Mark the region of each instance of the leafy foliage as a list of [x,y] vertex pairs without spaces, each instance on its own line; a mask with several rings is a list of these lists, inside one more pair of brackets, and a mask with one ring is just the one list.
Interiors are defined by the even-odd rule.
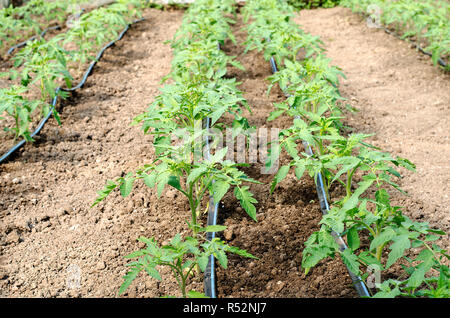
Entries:
[[[119,294],[123,294],[141,271],[144,271],[153,278],[160,281],[163,280],[157,268],[163,266],[169,267],[174,275],[179,285],[183,298],[197,298],[206,296],[202,294],[194,291],[187,291],[187,281],[197,267],[204,272],[208,263],[210,256],[214,256],[222,267],[226,269],[228,263],[226,253],[233,253],[244,257],[255,258],[254,256],[244,250],[226,245],[225,243],[217,238],[210,241],[201,241],[193,237],[181,238],[179,233],[167,244],[159,247],[154,238],[149,239],[142,236],[139,240],[147,245],[146,249],[139,250],[126,256],[128,259],[137,258],[139,259],[128,264],[129,269],[119,290]],[[212,230],[204,227],[203,231],[210,231]]]
[[[293,117],[293,125],[279,132],[279,147],[271,150],[271,154],[277,159],[283,149],[291,158],[289,164],[282,166],[272,180],[271,191],[293,170],[299,180],[306,172],[318,182],[322,181],[327,201],[332,204],[321,220],[321,229],[312,234],[305,244],[302,265],[306,273],[323,259],[339,255],[350,271],[357,275],[363,274],[361,267],[377,266],[382,272],[404,259],[411,265],[403,268],[408,278],[402,281],[386,281],[381,286],[376,297],[417,296],[443,297],[448,294],[448,256],[446,251],[434,244],[430,247],[430,243],[446,233],[432,228],[427,223],[414,222],[404,215],[401,207],[393,206],[390,200],[389,187],[404,193],[396,182],[401,176],[398,168],[414,171],[416,166],[408,160],[400,157],[395,158],[364,141],[372,135],[360,134],[351,134],[344,136],[342,118],[339,101],[344,100],[338,92],[339,77],[343,75],[339,68],[329,65],[329,60],[323,56],[320,40],[307,35],[291,21],[292,11],[285,3],[274,0],[247,1],[244,13],[246,20],[251,22],[247,27],[248,32],[247,49],[256,49],[263,52],[266,59],[274,58],[280,70],[268,78],[270,82],[268,91],[277,83],[288,97],[284,103],[277,103],[268,120],[272,120],[284,114]],[[341,184],[346,193],[343,197],[331,198],[329,190],[334,183]],[[349,248],[344,250],[335,241],[336,234],[346,238]],[[422,250],[415,259],[408,258],[412,247]],[[362,235],[370,240],[369,247],[361,244]],[[303,60],[298,59],[302,52]],[[356,177],[360,180],[356,186]]]
[[394,29],[403,38],[413,39],[416,43],[426,51],[431,53],[433,63],[437,65],[439,58],[448,59],[450,52],[450,37],[449,14],[450,6],[448,1],[436,0],[424,0],[420,1],[408,0],[395,1],[373,0],[342,0],[341,5],[351,8],[353,12],[358,12],[373,16],[377,22]]
[[[0,76],[8,76],[11,80],[15,80],[17,84],[10,88],[0,89],[0,100],[2,104],[0,111],[0,116],[5,115],[13,119],[5,124],[4,131],[14,133],[15,139],[22,137],[27,141],[34,141],[30,136],[30,131],[32,124],[48,114],[50,107],[49,101],[57,95],[64,98],[69,94],[63,90],[57,89],[64,83],[68,89],[72,87],[73,78],[71,72],[74,66],[72,61],[79,61],[78,67],[82,67],[89,60],[94,60],[96,51],[106,42],[113,40],[121,29],[134,18],[140,15],[140,11],[146,3],[142,0],[120,0],[110,6],[93,10],[82,16],[66,33],[62,33],[48,40],[40,38],[27,42],[26,46],[13,57],[14,67]],[[15,16],[24,17],[20,21],[26,21],[26,16],[37,14],[48,15],[49,19],[59,14],[55,6],[62,9],[75,2],[47,1],[29,1],[25,7],[9,8],[0,11],[12,20]],[[39,100],[25,101],[23,95],[34,87],[38,88],[41,95]],[[0,30],[13,32],[15,27],[19,28],[14,21],[11,31],[6,24]],[[54,108],[55,117],[59,123],[58,114]],[[3,116],[0,120],[5,120]]]
[[138,272],[145,269],[151,277],[161,279],[154,266],[160,265],[169,266],[178,281],[183,297],[202,295],[186,291],[186,281],[193,268],[198,267],[197,272],[204,271],[210,255],[214,255],[223,268],[227,267],[227,253],[233,253],[246,257],[254,257],[250,254],[235,247],[231,247],[217,239],[207,241],[204,232],[223,231],[225,227],[217,226],[203,227],[201,220],[202,213],[208,210],[210,203],[218,204],[229,190],[234,188],[234,195],[248,215],[256,221],[256,201],[245,184],[256,181],[246,176],[235,163],[225,159],[227,148],[220,148],[213,142],[206,147],[206,142],[212,134],[209,128],[222,130],[228,127],[219,120],[226,112],[235,117],[231,127],[236,133],[249,128],[248,122],[242,115],[243,108],[248,109],[247,103],[238,89],[235,79],[226,79],[227,66],[232,65],[242,68],[234,59],[218,49],[218,43],[222,43],[232,35],[229,26],[233,21],[224,18],[225,14],[234,12],[234,1],[198,0],[188,8],[182,25],[171,43],[174,50],[174,56],[171,73],[164,80],[171,79],[173,83],[162,88],[161,93],[150,105],[147,111],[134,119],[133,124],[140,124],[145,134],[153,135],[153,144],[156,156],[152,162],[128,174],[113,181],[109,181],[94,203],[96,205],[108,196],[117,187],[124,198],[132,192],[133,185],[136,180],[143,181],[149,188],[155,188],[159,198],[168,185],[181,193],[189,203],[190,211],[190,219],[186,221],[193,235],[182,242],[179,234],[169,244],[159,248],[154,240],[146,240],[149,249],[133,253],[132,256],[145,256],[138,261],[130,264],[131,269],[125,277],[120,292],[124,291],[137,276]]

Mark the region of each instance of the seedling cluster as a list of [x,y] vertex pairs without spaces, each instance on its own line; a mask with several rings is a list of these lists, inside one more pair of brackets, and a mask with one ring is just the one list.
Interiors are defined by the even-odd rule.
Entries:
[[[373,0],[342,0],[340,4],[344,6],[349,7],[352,11],[362,13],[370,16],[372,25],[380,27],[385,26],[393,30],[404,39],[409,39],[415,42],[418,47],[431,54],[432,61],[436,66],[441,58],[448,60],[450,52],[450,29],[448,25],[450,5],[447,1],[439,0],[424,0],[420,1],[408,0],[395,1]],[[449,69],[448,62],[445,68]]]
[[67,17],[72,14],[77,14],[78,5],[89,2],[86,0],[51,1],[37,0],[30,0],[22,6],[15,7],[11,6],[0,10],[0,48],[1,46],[0,54],[5,54],[6,49],[16,44],[19,40],[24,40],[35,35],[39,35],[46,28],[53,24],[60,24],[66,21]]
[[[39,38],[31,41],[13,57],[14,67],[7,72],[0,75],[8,77],[17,83],[9,88],[0,89],[0,116],[0,120],[5,131],[14,135],[14,140],[23,138],[27,141],[34,141],[31,137],[32,126],[47,114],[51,108],[50,101],[57,95],[64,98],[69,95],[66,89],[56,89],[64,85],[70,90],[74,79],[71,73],[84,67],[87,62],[95,59],[96,53],[101,46],[117,37],[119,31],[134,19],[141,16],[141,11],[147,3],[143,0],[120,0],[109,6],[95,9],[83,15],[65,32],[59,34],[48,40]],[[23,7],[19,10],[35,8],[32,0],[27,7]],[[59,115],[54,107],[53,114],[59,123]],[[31,97],[35,91],[41,92],[39,98]],[[63,1],[45,2],[47,4],[55,4]],[[14,120],[4,120],[10,117]]]

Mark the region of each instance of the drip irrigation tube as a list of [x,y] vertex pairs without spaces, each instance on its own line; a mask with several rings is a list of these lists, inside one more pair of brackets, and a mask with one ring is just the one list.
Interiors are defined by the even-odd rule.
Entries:
[[[428,56],[432,57],[434,55],[431,53],[426,51],[418,44],[413,42],[406,39],[403,39],[398,35],[394,32],[390,31],[388,28],[384,27],[383,26],[384,31],[389,34],[401,40],[406,41],[414,45],[416,49],[417,49],[422,53]],[[445,68],[447,67],[447,63],[446,63],[441,59],[443,58],[439,58],[437,61],[439,65],[440,65]]]
[[[215,267],[215,263],[214,256],[210,255],[207,266],[204,273],[204,294],[208,297],[212,298],[216,298],[216,290]],[[209,201],[209,206],[207,220],[207,226],[215,225],[217,224],[218,206],[218,202],[216,205],[211,195]],[[209,161],[210,158],[210,151],[209,138],[208,133],[205,137],[206,149],[206,156]],[[206,238],[209,242],[215,238],[215,232],[207,232]],[[208,132],[210,128],[210,119],[208,116],[206,119],[206,128]],[[221,50],[220,43],[218,43],[217,46],[218,50]]]
[[[321,173],[319,172],[315,181],[317,194],[319,199],[320,208],[323,215],[328,214],[330,208],[329,207]],[[370,297],[370,294],[361,277],[356,275],[346,266],[349,274],[351,278],[356,290],[360,297]],[[342,238],[340,234],[333,231],[332,235],[339,246],[341,252],[348,248],[346,244]],[[312,156],[313,152],[308,142],[302,141],[308,155]],[[272,56],[270,62],[273,74],[277,72],[277,66]]]
[[[212,298],[216,298],[215,263],[214,256],[210,255],[207,266],[204,273],[204,294],[208,297]],[[219,203],[215,204],[212,196],[210,196],[209,201],[209,205],[207,221],[207,226],[216,225],[217,223],[218,208],[218,204]],[[205,137],[206,145],[206,157],[208,161],[210,158],[210,153],[209,138],[208,133]],[[206,238],[209,242],[215,238],[215,232],[207,232]],[[206,129],[209,130],[210,126],[210,120],[209,116],[206,120]]]
[[[11,55],[13,52],[15,50],[24,46],[30,41],[32,41],[38,38],[39,37],[44,37],[47,32],[53,30],[59,30],[63,28],[59,25],[57,25],[55,26],[49,27],[45,29],[38,35],[33,36],[26,40],[13,46],[7,51],[7,55]],[[85,9],[81,9],[80,13],[76,14],[74,18],[77,19],[84,13]]]
[[[406,39],[401,38],[401,36],[390,30],[386,27],[384,26],[380,26],[380,28],[390,35],[391,35],[401,40],[406,41],[414,45],[416,49],[417,49],[422,53],[428,56],[432,57],[432,53],[426,51],[418,44]],[[439,65],[440,65],[445,68],[448,66],[446,62],[441,59],[443,58],[439,58],[437,61]],[[366,18],[370,16],[362,12],[357,12],[357,14],[358,14],[364,18]]]
[[[31,135],[32,138],[40,132],[40,131],[51,116],[56,107],[56,105],[58,98],[58,94],[60,90],[62,91],[71,92],[83,87],[94,67],[103,55],[106,50],[107,49],[112,46],[118,41],[122,39],[124,35],[129,29],[133,25],[146,19],[142,18],[132,22],[128,24],[125,28],[119,35],[117,39],[110,42],[102,48],[95,58],[90,64],[82,79],[78,85],[69,89],[58,87],[55,92],[56,96],[52,99],[52,106],[48,113],[41,121],[38,126],[35,130]],[[0,159],[0,164],[2,163],[12,154],[26,143],[26,140],[22,140],[7,151]]]

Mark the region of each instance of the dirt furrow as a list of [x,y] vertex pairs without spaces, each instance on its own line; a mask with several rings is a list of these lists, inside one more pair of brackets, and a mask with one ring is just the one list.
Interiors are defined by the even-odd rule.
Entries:
[[[143,112],[151,100],[158,94],[159,82],[169,71],[172,57],[170,47],[162,42],[171,39],[181,22],[183,11],[166,12],[148,9],[145,14],[146,21],[136,24],[114,48],[108,50],[83,89],[64,103],[61,115],[62,127],[57,126],[53,120],[46,125],[37,142],[24,147],[22,153],[11,161],[0,166],[1,267],[0,280],[1,296],[15,297],[46,297],[53,296],[112,297],[116,295],[126,269],[123,256],[136,249],[136,237],[158,233],[145,233],[157,227],[158,215],[164,211],[157,211],[158,205],[149,202],[152,197],[151,191],[136,189],[136,194],[124,201],[115,194],[103,205],[90,209],[98,191],[103,187],[107,179],[112,179],[133,170],[151,158],[151,146],[139,127],[129,126],[133,117]],[[146,287],[137,285],[127,295],[159,296],[159,290],[152,284],[147,294],[141,290]]]
[[[346,124],[356,132],[375,133],[375,137],[371,138],[371,142],[382,149],[396,155],[410,160],[417,165],[417,173],[405,172],[400,184],[411,196],[407,197],[399,193],[395,194],[395,204],[405,206],[405,214],[419,221],[429,221],[432,225],[449,232],[450,228],[450,196],[447,189],[450,184],[450,138],[448,124],[450,120],[450,76],[433,65],[429,57],[411,48],[409,44],[386,33],[382,29],[370,28],[362,17],[345,8],[337,7],[332,9],[304,10],[299,13],[296,21],[309,33],[320,36],[327,51],[326,55],[331,59],[333,64],[341,67],[347,78],[342,80],[340,90],[350,105],[359,111],[354,114],[348,114]],[[449,248],[449,240],[445,239],[444,244]]]

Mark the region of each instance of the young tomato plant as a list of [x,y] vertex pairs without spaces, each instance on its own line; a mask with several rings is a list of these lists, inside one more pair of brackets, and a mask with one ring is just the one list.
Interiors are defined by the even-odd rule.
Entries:
[[[28,141],[32,141],[31,135],[29,128],[31,121],[31,115],[35,109],[50,107],[39,100],[31,101],[22,96],[27,91],[27,87],[13,85],[9,88],[4,89],[0,89],[0,115],[4,113],[13,118],[14,122],[14,128],[4,127],[5,131],[14,135],[14,141],[21,137]],[[0,117],[0,121],[5,118]]]
[[[187,283],[189,278],[194,272],[194,268],[199,268],[202,272],[205,271],[210,256],[212,255],[218,260],[220,265],[226,269],[228,264],[226,253],[231,253],[250,258],[256,258],[244,250],[226,245],[225,243],[217,238],[210,241],[191,237],[187,237],[183,240],[178,233],[169,243],[160,247],[154,238],[149,239],[142,237],[138,240],[147,244],[147,248],[136,251],[126,256],[126,258],[137,258],[139,259],[128,264],[130,269],[124,277],[124,281],[118,293],[123,294],[140,272],[144,270],[152,277],[157,280],[163,280],[156,266],[166,266],[170,268],[179,286],[183,298],[194,298],[205,297],[202,293],[187,290]],[[201,232],[216,232],[221,230],[225,227],[215,226],[210,226],[206,228],[201,228]]]
[[[73,79],[69,71],[70,67],[67,62],[76,61],[84,62],[93,57],[93,52],[100,44],[113,40],[119,30],[134,16],[140,16],[140,9],[146,5],[140,0],[120,0],[107,8],[95,9],[84,15],[81,21],[77,21],[74,26],[65,33],[60,34],[47,41],[41,38],[28,42],[26,46],[13,57],[14,67],[0,76],[8,76],[13,80],[18,80],[21,84],[10,88],[1,90],[0,97],[2,101],[1,114],[5,113],[14,118],[14,127],[5,127],[6,131],[14,134],[15,139],[22,137],[27,141],[33,141],[28,130],[34,119],[40,119],[48,114],[50,107],[49,100],[58,96],[64,98],[68,96],[68,92],[58,88],[64,84],[71,89]],[[6,21],[13,24],[5,24],[0,31],[0,42],[6,32],[22,31],[21,23],[36,14],[45,15],[47,19],[54,19],[60,16],[59,9],[65,8],[70,4],[78,1],[51,1],[33,0],[23,7],[9,8],[0,11],[0,22]],[[24,92],[30,90],[33,85],[39,88],[41,94],[40,99],[29,101],[22,96]],[[64,48],[69,42],[77,48],[71,51]],[[60,123],[57,111],[53,108],[54,117]],[[96,44],[87,43],[94,40]],[[24,17],[18,21],[16,17]],[[21,21],[18,25],[13,23]]]

